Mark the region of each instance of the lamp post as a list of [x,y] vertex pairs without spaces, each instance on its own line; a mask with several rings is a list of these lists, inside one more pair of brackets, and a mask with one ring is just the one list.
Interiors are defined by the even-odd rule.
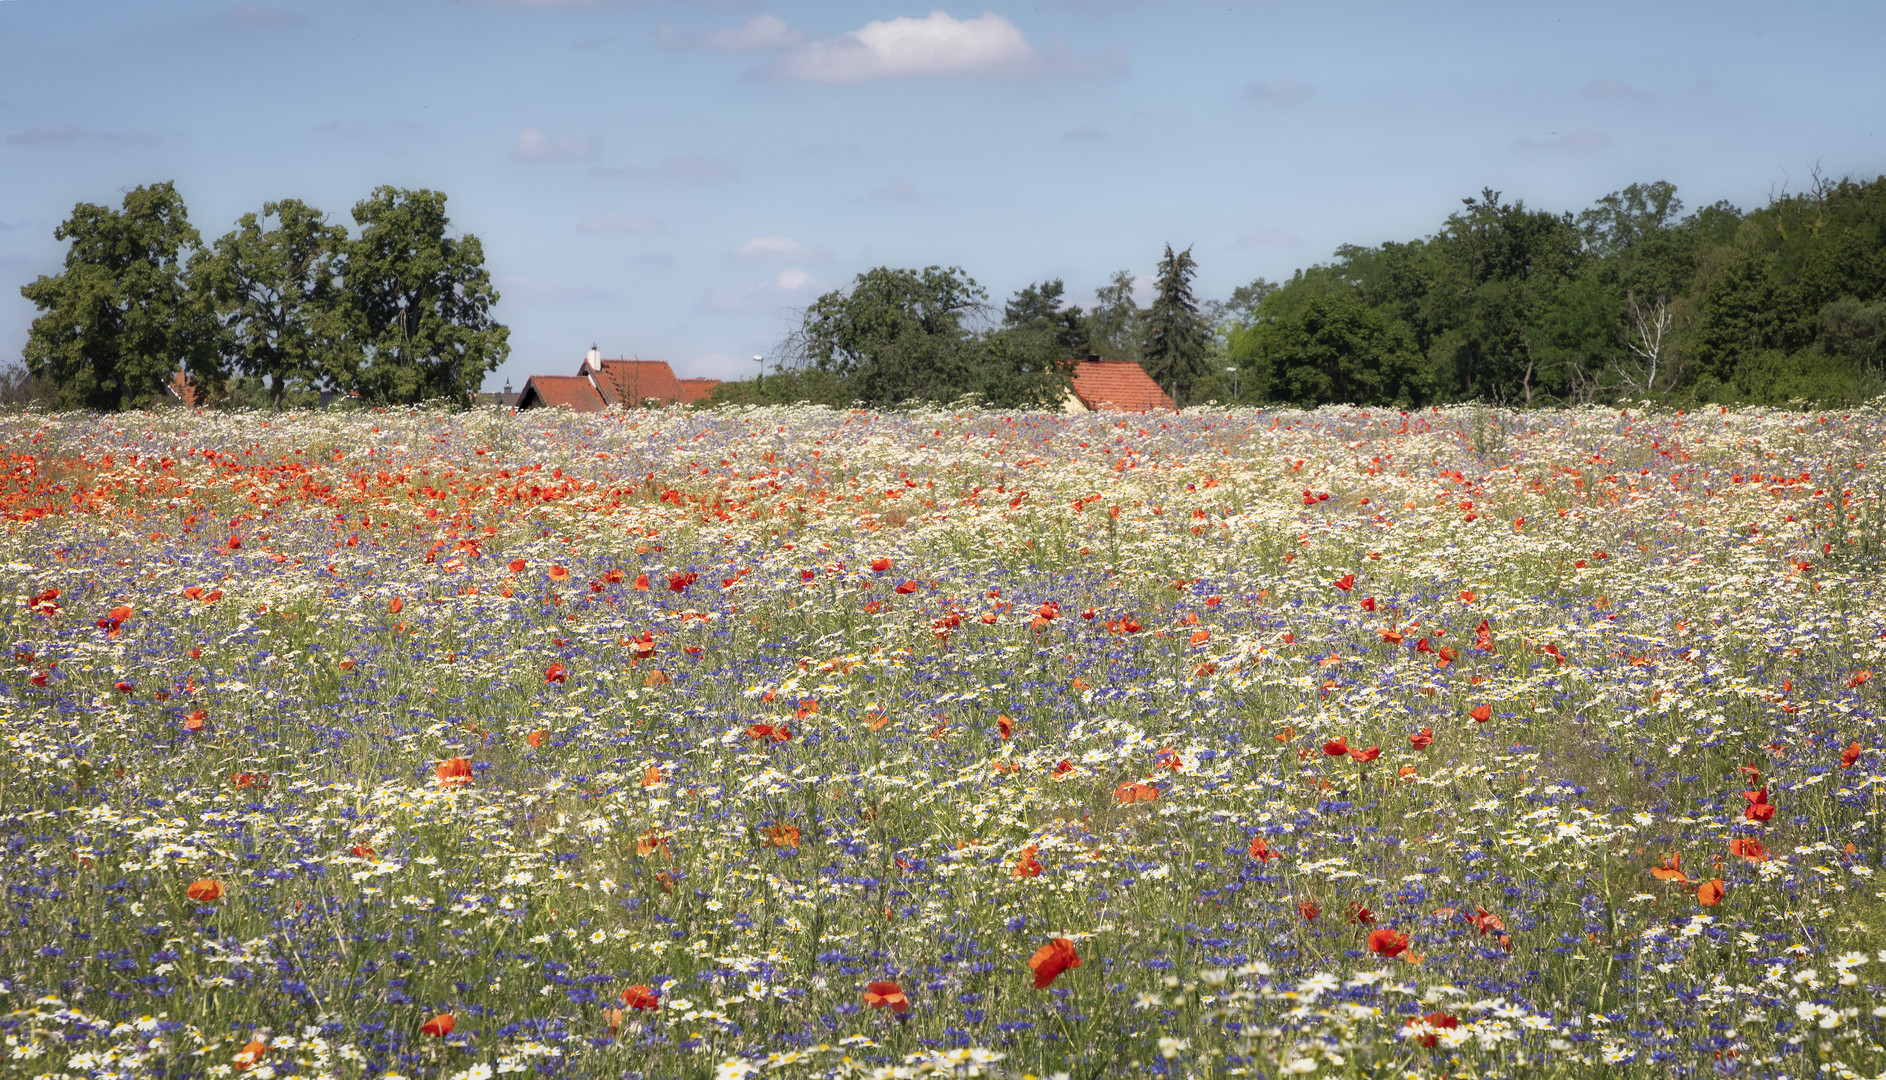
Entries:
[[1238,375],[1239,369],[1235,366],[1226,366],[1225,371],[1233,377],[1233,402],[1236,403],[1239,397],[1238,386]]
[[764,369],[763,356],[755,354],[752,359],[759,367],[759,373],[756,379],[756,390],[763,385]]

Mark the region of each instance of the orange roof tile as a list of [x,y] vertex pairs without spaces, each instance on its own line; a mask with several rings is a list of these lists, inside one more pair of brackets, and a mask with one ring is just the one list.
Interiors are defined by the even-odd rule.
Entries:
[[681,402],[692,404],[706,400],[711,394],[714,388],[720,384],[721,380],[709,378],[682,378],[678,380],[682,395]]
[[596,412],[607,408],[603,397],[587,377],[581,375],[571,376],[535,375],[529,378],[518,399],[517,409],[566,406],[578,412]]
[[651,401],[658,405],[669,405],[686,399],[668,362],[616,359],[603,359],[602,370],[596,374],[595,381],[606,405],[634,408]]
[[1157,386],[1136,361],[1080,360],[1072,374],[1072,389],[1079,401],[1090,410],[1141,412],[1155,410],[1171,410],[1175,407],[1169,396]]

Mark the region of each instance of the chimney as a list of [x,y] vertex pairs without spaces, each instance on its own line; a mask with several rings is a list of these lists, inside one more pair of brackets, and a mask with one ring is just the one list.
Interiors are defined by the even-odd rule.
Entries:
[[591,371],[601,371],[601,356],[599,348],[593,344],[586,356],[586,362]]

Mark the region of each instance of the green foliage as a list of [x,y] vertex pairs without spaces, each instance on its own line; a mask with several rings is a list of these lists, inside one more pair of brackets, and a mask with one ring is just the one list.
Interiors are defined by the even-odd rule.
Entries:
[[204,378],[216,373],[215,327],[204,297],[186,281],[186,259],[201,243],[172,182],[139,187],[124,195],[121,211],[81,202],[55,232],[56,239],[70,242],[63,273],[22,286],[21,293],[39,309],[23,353],[30,377],[50,388],[55,406],[112,411],[150,406],[168,399],[167,381],[181,368]]
[[1045,332],[1053,336],[1056,350],[1065,358],[1087,355],[1091,345],[1085,312],[1077,305],[1066,305],[1064,299],[1064,282],[1059,278],[1031,285],[1017,292],[1004,308],[1003,329]]
[[251,212],[191,266],[200,287],[212,295],[223,334],[221,342],[229,369],[241,375],[267,381],[267,405],[279,411],[292,393],[352,385],[359,351],[348,343],[342,278],[347,241],[345,228],[328,224],[320,212],[294,199],[265,204],[261,218]]
[[1431,381],[1407,329],[1349,295],[1334,294],[1310,300],[1298,313],[1233,333],[1230,356],[1248,370],[1262,371],[1269,396],[1274,400],[1304,407],[1338,403],[1392,404],[1406,407],[1425,403],[1431,394]]
[[1196,382],[1208,373],[1207,357],[1210,351],[1210,331],[1191,290],[1191,281],[1197,270],[1190,248],[1176,254],[1169,243],[1159,264],[1155,298],[1144,315],[1141,365],[1181,408],[1190,401]]
[[1139,360],[1143,335],[1142,314],[1132,296],[1134,278],[1130,271],[1120,269],[1112,275],[1108,284],[1096,290],[1096,303],[1086,318],[1092,353],[1105,360]]
[[481,242],[473,235],[450,237],[443,192],[382,187],[354,207],[353,216],[362,233],[348,246],[345,275],[349,297],[349,330],[362,356],[356,388],[371,403],[411,403],[442,398],[462,403],[508,355],[508,329],[491,318],[498,296],[485,269]]

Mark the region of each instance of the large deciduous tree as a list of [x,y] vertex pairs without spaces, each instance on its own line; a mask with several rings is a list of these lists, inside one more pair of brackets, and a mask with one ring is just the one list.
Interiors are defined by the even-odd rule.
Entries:
[[1406,328],[1345,293],[1334,293],[1309,299],[1298,312],[1283,318],[1265,320],[1232,334],[1231,356],[1249,366],[1261,369],[1267,377],[1270,398],[1306,408],[1327,404],[1366,403],[1406,407],[1425,403],[1433,389],[1430,377]]
[[70,242],[63,274],[40,277],[20,290],[41,312],[32,325],[23,355],[32,377],[50,388],[57,406],[112,411],[148,406],[166,400],[170,378],[181,370],[206,380],[216,375],[215,327],[205,297],[187,282],[186,261],[201,241],[172,182],[137,187],[124,196],[120,211],[88,203],[77,204],[71,217],[54,231],[57,239]]
[[978,390],[974,340],[964,320],[983,311],[987,293],[959,267],[930,267],[921,271],[880,267],[858,275],[849,289],[829,291],[813,302],[783,348],[812,367],[845,379],[857,401],[881,408],[911,400],[947,401]]
[[323,214],[296,199],[265,203],[261,217],[249,212],[192,267],[214,299],[229,365],[236,372],[266,381],[271,405],[279,411],[290,390],[343,389],[357,376],[358,349],[347,341],[342,280],[347,236],[344,227],[328,224]]
[[364,400],[377,403],[411,403],[439,398],[463,405],[508,354],[508,329],[494,320],[491,311],[499,299],[485,268],[481,242],[472,234],[450,237],[443,192],[381,187],[352,210],[361,234],[347,248],[346,281],[351,332],[364,361],[356,384]]
[[1181,407],[1190,401],[1195,384],[1210,370],[1207,361],[1211,345],[1211,332],[1191,291],[1191,281],[1197,270],[1189,248],[1175,254],[1169,243],[1159,264],[1155,295],[1144,316],[1140,362],[1150,376]]

